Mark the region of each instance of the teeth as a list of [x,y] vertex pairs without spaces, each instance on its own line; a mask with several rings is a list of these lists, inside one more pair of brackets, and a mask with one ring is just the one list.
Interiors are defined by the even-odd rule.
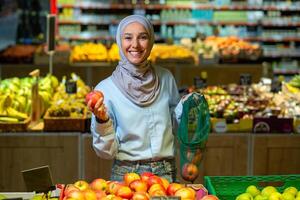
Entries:
[[138,52],[137,52],[131,52],[129,53],[133,56],[138,56],[142,54]]

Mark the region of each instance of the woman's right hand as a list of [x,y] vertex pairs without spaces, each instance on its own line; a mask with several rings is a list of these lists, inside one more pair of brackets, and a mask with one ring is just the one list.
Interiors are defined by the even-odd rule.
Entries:
[[107,109],[103,101],[104,101],[104,99],[102,96],[101,99],[100,97],[93,108],[92,105],[92,100],[89,100],[87,105],[89,109],[96,117],[102,121],[107,121],[109,118],[107,113]]

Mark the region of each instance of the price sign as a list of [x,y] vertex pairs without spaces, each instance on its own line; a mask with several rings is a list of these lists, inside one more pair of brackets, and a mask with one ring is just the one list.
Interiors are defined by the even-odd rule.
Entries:
[[240,85],[251,85],[252,81],[252,75],[247,73],[242,73],[244,74],[240,74]]
[[282,85],[280,81],[276,80],[272,80],[271,87],[271,92],[275,93],[279,93],[277,92],[281,91],[281,89]]
[[202,88],[206,87],[206,80],[203,79],[199,77],[194,77],[194,84],[196,88]]
[[49,166],[42,166],[40,167],[34,168],[21,171],[23,176],[24,181],[28,192],[34,192],[32,191],[38,192],[42,192],[47,193],[48,191],[55,190],[55,187],[52,180],[51,172]]
[[77,93],[77,86],[76,81],[70,80],[71,81],[66,81],[65,85],[65,89],[66,93],[71,94]]

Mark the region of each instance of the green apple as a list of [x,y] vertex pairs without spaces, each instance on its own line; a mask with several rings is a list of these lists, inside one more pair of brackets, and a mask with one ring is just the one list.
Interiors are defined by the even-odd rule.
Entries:
[[284,191],[284,193],[287,192],[291,193],[293,196],[296,196],[298,192],[297,188],[292,186],[291,187],[287,187]]
[[254,185],[251,185],[247,187],[246,192],[247,193],[248,193],[253,197],[258,196],[256,195],[260,194],[260,190]]
[[272,192],[274,193],[271,193],[268,199],[269,200],[282,200],[282,196],[281,193],[277,192]]
[[261,192],[262,196],[264,196],[269,197],[272,193],[277,192],[277,189],[273,186],[267,186],[263,188]]
[[240,195],[236,197],[236,200],[253,200],[253,197],[248,193],[244,193],[240,194]]
[[295,198],[293,194],[289,192],[284,192],[282,195],[282,200],[294,200]]
[[294,199],[296,200],[300,200],[300,195],[299,195]]

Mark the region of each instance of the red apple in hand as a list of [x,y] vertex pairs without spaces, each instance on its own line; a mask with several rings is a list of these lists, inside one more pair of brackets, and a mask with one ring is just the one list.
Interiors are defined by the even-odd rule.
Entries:
[[94,90],[92,91],[86,95],[86,96],[85,100],[87,105],[90,100],[92,101],[91,103],[91,107],[94,108],[95,106],[95,105],[100,98],[104,98],[104,96],[102,92],[100,91]]

